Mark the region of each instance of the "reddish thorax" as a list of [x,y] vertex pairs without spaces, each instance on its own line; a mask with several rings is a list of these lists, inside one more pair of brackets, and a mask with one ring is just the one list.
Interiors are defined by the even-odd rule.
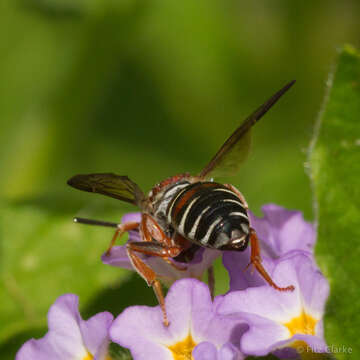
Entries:
[[155,197],[158,193],[168,186],[177,182],[183,179],[191,177],[189,173],[182,173],[184,174],[180,174],[173,176],[172,176],[162,181],[154,186],[151,192],[151,197]]

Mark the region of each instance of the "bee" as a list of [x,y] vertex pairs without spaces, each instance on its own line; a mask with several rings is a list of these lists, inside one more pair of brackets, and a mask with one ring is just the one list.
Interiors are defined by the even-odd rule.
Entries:
[[141,221],[118,224],[104,221],[76,218],[75,221],[87,224],[117,227],[107,252],[109,255],[118,237],[131,230],[138,230],[142,241],[128,242],[126,246],[128,256],[135,270],[153,289],[163,312],[163,324],[169,326],[161,284],[154,270],[145,263],[138,254],[144,254],[158,257],[180,270],[178,265],[170,259],[174,259],[185,263],[189,261],[197,249],[202,247],[226,251],[244,251],[250,242],[251,248],[250,263],[272,287],[279,291],[294,291],[294,286],[280,287],[275,284],[261,263],[259,240],[254,229],[250,226],[247,203],[241,192],[232,185],[213,182],[212,177],[230,175],[236,172],[249,151],[251,128],[280,98],[296,81],[291,81],[282,88],[248,117],[232,134],[198,175],[192,176],[188,173],[172,176],[155,185],[146,197],[138,185],[127,177],[109,173],[101,173],[76,175],[66,182],[72,187],[84,191],[97,193],[130,203],[138,207],[141,212]]

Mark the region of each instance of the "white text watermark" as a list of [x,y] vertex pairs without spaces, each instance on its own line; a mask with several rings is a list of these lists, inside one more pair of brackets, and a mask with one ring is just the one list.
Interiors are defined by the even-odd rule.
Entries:
[[352,354],[353,350],[352,348],[344,345],[340,346],[334,345],[327,346],[324,348],[319,348],[312,346],[306,345],[308,346],[303,346],[297,347],[297,351],[300,353],[306,353],[304,352],[315,353],[328,353],[337,354],[341,353],[346,354]]

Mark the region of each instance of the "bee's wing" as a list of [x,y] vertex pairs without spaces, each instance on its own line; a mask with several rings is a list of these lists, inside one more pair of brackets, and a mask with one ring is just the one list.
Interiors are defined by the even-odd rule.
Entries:
[[225,176],[234,174],[238,170],[240,166],[246,159],[250,149],[251,139],[251,128],[279,99],[295,82],[295,79],[287,84],[262,105],[248,117],[245,120],[226,141],[211,160],[200,173],[199,177],[203,178],[210,177]]
[[90,174],[76,175],[67,181],[67,184],[80,190],[102,194],[111,197],[136,205],[140,207],[145,197],[141,189],[126,176],[121,176],[111,173],[98,173],[96,174]]

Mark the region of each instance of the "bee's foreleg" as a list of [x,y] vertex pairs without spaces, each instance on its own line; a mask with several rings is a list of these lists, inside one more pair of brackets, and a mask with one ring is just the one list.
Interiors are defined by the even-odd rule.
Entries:
[[286,287],[280,287],[277,285],[275,283],[262,265],[261,262],[260,250],[259,243],[255,230],[251,228],[250,231],[250,237],[251,251],[250,262],[248,266],[250,265],[254,266],[259,273],[269,285],[279,291],[293,291],[295,286],[291,285]]
[[120,224],[119,224],[117,229],[114,234],[108,248],[106,252],[106,255],[109,256],[112,248],[115,244],[117,238],[121,236],[126,232],[128,231],[137,229],[139,227],[139,223],[137,222],[126,222],[128,223]]

